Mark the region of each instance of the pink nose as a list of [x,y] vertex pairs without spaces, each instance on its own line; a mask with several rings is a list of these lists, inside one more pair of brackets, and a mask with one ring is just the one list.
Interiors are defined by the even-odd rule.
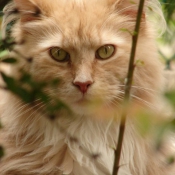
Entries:
[[83,94],[86,93],[88,88],[92,83],[91,81],[84,82],[80,82],[76,81],[78,82],[74,82],[74,85],[78,87],[79,89]]

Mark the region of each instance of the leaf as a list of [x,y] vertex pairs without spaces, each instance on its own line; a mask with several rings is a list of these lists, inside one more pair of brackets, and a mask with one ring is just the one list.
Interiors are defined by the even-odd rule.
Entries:
[[27,103],[31,103],[33,101],[33,97],[31,93],[32,92],[30,92],[26,89],[22,88],[21,85],[19,85],[15,79],[6,75],[2,72],[1,73],[2,77],[5,83],[6,83],[7,89],[14,93],[16,95],[20,97],[23,101]]
[[167,158],[167,163],[168,165],[172,165],[175,161],[175,157],[173,156],[171,156]]
[[12,0],[0,0],[0,10],[2,10],[7,3],[11,1]]
[[137,125],[138,129],[140,134],[143,136],[147,135],[151,130],[152,129],[152,125],[151,114],[150,114],[145,111],[141,111],[141,112],[136,115],[138,115],[137,118],[137,122],[138,120]]
[[0,129],[4,128],[3,127],[1,123],[0,124]]
[[6,50],[9,49],[9,50],[13,48],[14,44],[17,44],[15,43],[13,38],[10,38],[10,36],[7,36],[7,38],[3,39],[0,40],[0,50],[1,52]]
[[60,80],[59,79],[55,79],[53,80],[52,80],[50,84],[51,84],[51,86],[55,87],[56,85],[57,87],[60,82]]
[[4,150],[2,146],[0,146],[0,157],[1,159],[4,155]]
[[133,0],[128,1],[132,4],[136,4],[137,3]]
[[145,65],[144,61],[142,60],[136,60],[136,61],[135,65],[141,67]]
[[24,72],[20,72],[22,73],[22,76],[21,76],[19,81],[22,83],[27,83],[28,84],[31,80],[31,75],[28,74]]
[[120,30],[124,32],[128,32],[131,36],[134,36],[138,34],[136,33],[138,32],[134,31],[133,32],[129,30],[126,28],[121,28]]
[[175,107],[175,90],[171,90],[173,91],[166,92],[165,95],[165,96],[170,103],[171,105]]
[[2,60],[2,57],[6,56],[8,53],[8,51],[6,50],[2,51],[0,53],[0,60]]
[[132,35],[132,32],[126,28],[121,28],[120,30],[124,32],[127,32]]
[[17,63],[17,60],[14,58],[5,58],[7,59],[3,59],[2,62],[7,63],[13,64]]
[[152,7],[148,6],[148,9],[151,11],[153,11]]
[[44,93],[41,91],[37,93],[37,97],[40,99],[41,99],[42,102],[47,103],[51,100],[50,99],[49,96]]
[[15,81],[14,83],[14,79],[8,76],[6,76],[2,71],[1,73],[2,77],[5,82],[7,85],[8,87],[9,85],[9,87],[14,85]]

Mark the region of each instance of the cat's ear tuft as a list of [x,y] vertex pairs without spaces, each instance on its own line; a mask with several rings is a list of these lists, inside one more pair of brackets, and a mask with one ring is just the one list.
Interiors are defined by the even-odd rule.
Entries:
[[21,18],[21,22],[26,22],[40,19],[41,11],[37,5],[38,4],[36,4],[31,0],[14,0],[15,5],[17,10],[19,11]]
[[[129,17],[134,20],[136,19],[138,11],[139,4],[140,0],[109,0],[112,2],[116,12],[122,15],[128,16]],[[144,22],[145,18],[145,7],[142,14],[142,19]]]

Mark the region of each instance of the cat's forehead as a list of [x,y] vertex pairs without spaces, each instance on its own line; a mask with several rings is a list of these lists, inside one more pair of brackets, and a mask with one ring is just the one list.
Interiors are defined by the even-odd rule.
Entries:
[[[52,3],[49,14],[49,16],[52,16],[56,20],[63,25],[69,25],[69,23],[72,27],[77,26],[85,28],[86,25],[87,27],[91,24],[96,25],[104,22],[108,16],[109,14],[109,9],[105,7],[105,4],[103,3],[99,3],[99,1],[94,4],[92,0],[88,1],[78,0],[70,0],[68,3],[66,0],[63,0],[59,1],[55,1],[55,3]],[[104,0],[100,1],[102,2]],[[95,5],[95,9],[94,7]]]
[[[60,30],[59,34],[60,36],[61,34],[62,43],[68,44],[73,46],[85,44],[94,45],[99,45],[100,42],[104,42],[105,38],[109,40],[113,38],[111,31],[114,21],[109,19],[112,18],[112,14],[110,14],[109,9],[102,3],[100,3],[96,4],[96,8],[94,8],[94,6],[92,2],[101,2],[98,0],[94,1],[90,0],[89,3],[87,0],[86,3],[82,0],[70,0],[69,3],[65,3],[66,1],[67,0],[62,0],[60,1],[54,1],[58,3],[55,3],[53,8],[50,12],[49,16],[52,20],[52,26],[57,26]],[[53,37],[56,38],[57,33],[57,28],[55,28],[56,30],[52,35],[56,35]],[[61,7],[60,9],[58,8]],[[111,25],[110,23],[111,20]],[[57,37],[60,38],[59,36]]]
[[[23,25],[29,32],[35,35],[34,39],[35,39],[37,43],[41,40],[37,39],[39,38],[42,40],[42,44],[45,48],[47,42],[47,47],[58,46],[58,45],[63,46],[66,48],[82,48],[83,46],[90,47],[99,47],[105,44],[117,44],[114,42],[122,40],[121,33],[121,28],[126,28],[123,25],[125,20],[122,16],[116,13],[109,3],[110,2],[115,1],[113,0],[57,0],[50,2],[47,0],[32,0],[35,6],[37,6],[41,11],[41,18],[31,21],[25,23]],[[24,16],[25,21],[29,19]]]

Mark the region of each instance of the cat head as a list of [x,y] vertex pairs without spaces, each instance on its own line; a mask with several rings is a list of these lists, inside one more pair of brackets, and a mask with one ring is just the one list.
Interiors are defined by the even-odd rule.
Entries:
[[[24,56],[34,58],[30,65],[26,63],[25,67],[35,79],[45,81],[57,78],[61,81],[57,88],[53,89],[49,89],[49,93],[59,98],[69,105],[75,111],[82,114],[88,112],[89,108],[92,104],[109,107],[119,107],[123,98],[125,78],[126,78],[132,42],[132,35],[134,31],[139,1],[139,0],[129,1],[131,0],[68,0],[70,1],[62,0],[49,1],[47,0],[13,0],[12,7],[18,12],[17,21],[12,30],[12,36],[16,39],[17,43],[23,41],[22,45],[15,46]],[[133,84],[137,88],[133,88],[132,94],[135,99],[142,99],[145,101],[151,101],[152,96],[150,95],[149,91],[143,90],[145,88],[155,90],[160,86],[159,82],[160,72],[160,65],[157,59],[156,48],[154,40],[154,36],[151,31],[151,27],[146,17],[146,5],[142,17],[136,59],[143,63],[142,66],[136,66]],[[153,2],[148,0],[146,3]],[[155,85],[155,79],[157,82]]]

